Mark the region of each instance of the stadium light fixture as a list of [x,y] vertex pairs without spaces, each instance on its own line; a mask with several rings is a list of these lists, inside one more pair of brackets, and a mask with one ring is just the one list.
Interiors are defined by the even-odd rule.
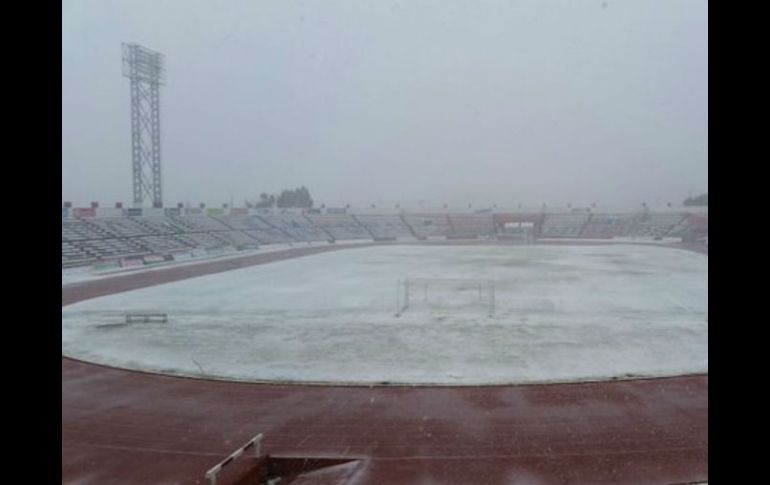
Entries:
[[136,44],[122,43],[122,74],[130,79],[131,97],[132,166],[133,186],[133,202],[136,207],[141,207],[145,199],[149,199],[154,207],[162,207],[161,158],[160,115],[160,101],[159,96],[160,86],[165,84],[165,72],[163,64],[163,55]]

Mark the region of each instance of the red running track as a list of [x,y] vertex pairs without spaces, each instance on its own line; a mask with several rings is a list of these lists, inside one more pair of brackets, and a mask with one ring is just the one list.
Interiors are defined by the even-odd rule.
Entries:
[[[204,472],[259,432],[264,433],[263,451],[273,456],[347,458],[362,459],[350,484],[675,484],[705,481],[708,476],[708,375],[583,384],[424,388],[286,386],[232,383],[165,376],[120,370],[62,358],[62,482],[69,484],[204,484]],[[332,249],[307,248],[121,276],[62,287],[62,305],[100,295]]]

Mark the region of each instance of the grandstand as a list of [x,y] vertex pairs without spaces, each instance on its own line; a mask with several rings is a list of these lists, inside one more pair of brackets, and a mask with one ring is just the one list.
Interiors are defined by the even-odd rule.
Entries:
[[544,219],[541,231],[541,237],[546,238],[574,238],[579,237],[583,226],[589,221],[590,213],[579,212],[581,213],[553,214],[547,214]]
[[707,237],[708,233],[708,217],[696,214],[689,214],[673,227],[670,230],[667,235],[669,237],[681,237],[684,241],[688,241]]
[[62,243],[62,267],[87,265],[93,261],[92,256],[86,251],[72,242],[63,240]]
[[81,250],[100,259],[116,258],[115,259],[131,256],[142,255],[149,252],[131,239],[115,238],[93,239],[81,241],[76,243]]
[[194,215],[187,215],[172,217],[174,221],[185,227],[188,231],[193,232],[224,231],[232,229],[214,217],[210,217],[205,215],[192,214]]
[[199,247],[207,249],[221,248],[229,245],[229,242],[222,238],[217,236],[217,233],[195,232],[188,233],[177,235],[176,237],[194,247]]
[[369,239],[373,238],[372,234],[354,218],[347,214],[308,214],[308,219],[315,225],[330,235],[335,240],[344,240]]
[[601,239],[610,239],[614,237],[620,237],[625,235],[633,220],[631,215],[615,214],[593,214],[584,226],[580,236],[584,238]]
[[[598,421],[580,435],[584,441],[602,443],[601,460],[615,456],[620,445],[645,458],[647,436],[658,435],[657,445],[694,443],[688,450],[667,449],[680,462],[686,460],[692,470],[665,483],[689,483],[702,476],[707,450],[707,372],[683,366],[655,379],[640,379],[636,339],[615,336],[625,325],[606,325],[615,348],[626,341],[630,350],[615,349],[620,358],[557,358],[515,369],[513,362],[591,347],[594,333],[522,322],[566,313],[561,305],[571,305],[601,324],[603,298],[611,322],[638,316],[616,312],[619,294],[612,286],[599,293],[589,279],[605,277],[589,270],[578,282],[553,259],[593,268],[596,261],[623,261],[651,268],[667,283],[671,271],[699,282],[708,271],[700,257],[653,243],[592,248],[595,243],[563,247],[569,238],[597,239],[707,236],[708,215],[683,212],[639,213],[378,213],[314,214],[259,210],[169,211],[129,209],[123,214],[63,210],[62,229],[63,309],[63,454],[67,459],[65,483],[92,483],[86,472],[100,478],[125,474],[124,460],[139,464],[147,460],[148,450],[168,446],[157,435],[157,426],[174,421],[167,434],[183,444],[193,429],[196,442],[220,443],[199,461],[182,452],[170,467],[165,452],[151,470],[171,483],[204,483],[204,471],[228,462],[233,446],[227,441],[241,438],[245,424],[265,434],[266,455],[240,463],[241,469],[260,472],[290,458],[304,464],[307,456],[331,456],[332,472],[366,469],[373,483],[413,483],[403,475],[388,476],[394,453],[403,453],[404,443],[387,416],[404,416],[403,429],[428,426],[438,434],[448,417],[425,419],[425,410],[415,400],[437,406],[446,401],[446,384],[466,402],[497,403],[502,392],[507,401],[549,400],[542,408],[508,407],[504,418],[484,414],[484,407],[462,405],[451,426],[477,421],[496,431],[494,441],[506,441],[517,425],[557,406],[572,418],[567,427]],[[685,362],[708,333],[693,330],[692,291],[672,285],[661,308],[655,283],[649,292],[633,291],[631,307],[645,300],[655,304],[645,337],[650,345],[671,345],[677,352],[640,350],[653,372],[662,360]],[[445,467],[446,450],[486,456],[488,446],[468,447],[467,434],[450,432],[437,448],[432,436],[418,432],[419,445]],[[575,441],[557,424],[521,432],[522,453],[538,454],[541,441],[570,451]],[[148,265],[226,255],[246,256],[145,272],[131,272]],[[90,317],[115,313],[99,296],[120,293],[120,322],[90,325]],[[292,323],[260,325],[256,339],[240,338],[260,311]],[[293,265],[270,267],[267,278],[254,276],[261,264],[303,256],[301,273]],[[365,431],[384,444],[374,447],[360,441],[362,407],[374,411]],[[606,444],[606,429],[595,417],[607,414],[610,406],[618,439]],[[102,420],[103,402],[119,393],[129,401]],[[322,416],[317,439],[307,437],[307,408]],[[585,371],[592,363],[609,373],[598,383],[562,384],[598,376]],[[536,243],[536,237],[564,238],[563,242],[516,250],[513,243]],[[296,325],[314,351],[291,351]],[[619,277],[638,282],[624,264],[610,264],[615,286]],[[655,413],[629,412],[626,394],[640,400]],[[206,287],[206,275],[239,269],[216,286]],[[660,467],[638,458],[634,468],[656,478]],[[336,241],[384,241],[354,252]],[[686,327],[681,335],[656,330],[673,319]],[[136,435],[149,445],[136,451],[119,448]],[[535,327],[556,334],[540,336],[536,346],[524,341]],[[84,444],[99,444],[88,451],[88,469],[72,458],[81,456]],[[553,292],[560,287],[572,297],[583,284],[585,298],[561,298]],[[170,401],[159,407],[146,401],[147,390]],[[473,483],[485,468],[467,474],[452,483]],[[585,392],[614,396],[616,401],[585,400]],[[656,422],[677,423],[675,441]],[[178,379],[169,393],[169,375],[202,376],[207,379]],[[511,469],[520,455],[516,450],[510,456],[499,468]],[[616,463],[609,462],[605,483],[614,483]],[[153,288],[132,298],[125,286]],[[387,243],[422,239],[438,243],[401,245]],[[235,484],[238,473],[231,472],[216,483]],[[336,457],[366,457],[340,466]],[[476,279],[476,272],[495,277],[489,284]],[[707,247],[689,244],[683,248],[707,253]],[[487,244],[477,240],[494,237],[507,243]],[[398,327],[379,324],[386,318],[398,319]],[[313,382],[314,386],[286,386],[284,382]],[[289,422],[288,431],[271,427],[277,422]],[[123,268],[130,272],[119,277],[106,273]],[[502,334],[494,333],[507,321],[513,324]],[[539,280],[569,284],[529,285]],[[368,385],[365,394],[347,386]],[[595,478],[596,464],[582,477]],[[101,461],[102,449],[117,450]],[[83,408],[98,419],[83,420]],[[681,402],[696,403],[683,414]],[[398,339],[389,340],[392,328],[398,328]],[[560,371],[555,379],[538,373]],[[540,350],[549,339],[553,344],[545,353]],[[286,421],[287,412],[302,418]],[[138,423],[126,432],[125,422]]]
[[189,249],[196,246],[173,235],[167,235],[163,236],[159,235],[145,235],[136,238],[136,242],[150,252],[157,254],[168,254]]
[[186,227],[180,224],[171,217],[159,216],[146,216],[142,217],[136,216],[133,219],[146,230],[147,234],[166,234],[183,233],[187,231]]
[[104,218],[94,218],[89,220],[88,223],[96,228],[104,234],[110,237],[126,238],[136,236],[142,236],[147,234],[147,230],[143,226],[136,222],[136,218],[124,217],[108,217]]
[[253,244],[256,241],[262,244],[270,244],[290,242],[295,240],[290,235],[278,228],[273,226],[256,215],[232,215],[228,217],[219,216],[219,220],[233,229],[235,234],[241,231],[250,239]]
[[97,226],[89,223],[84,219],[62,219],[62,241],[70,241],[96,239],[101,239],[109,237],[111,235],[106,233]]
[[255,249],[259,247],[260,240],[252,235],[245,231],[231,230],[233,231],[222,231],[213,233],[216,237],[220,238],[234,247],[241,250],[246,249]]
[[392,240],[413,237],[414,235],[401,216],[393,214],[364,214],[353,216],[372,236],[376,240]]
[[448,237],[457,238],[476,238],[482,236],[491,236],[495,234],[495,229],[493,220],[493,216],[490,212],[489,214],[449,214],[448,216],[452,229],[452,234]]
[[266,213],[259,216],[268,224],[279,229],[289,236],[290,240],[300,242],[318,242],[330,240],[330,236],[321,229],[313,224],[301,214],[297,213],[285,212],[287,213],[276,214]]
[[228,211],[220,209],[204,215],[199,209],[181,212],[177,209],[162,215],[152,210],[127,209],[121,218],[110,211],[111,216],[72,217],[78,211],[62,211],[62,269],[154,255],[185,259],[190,251],[219,252],[226,250],[254,250],[264,246],[277,244],[318,243],[351,240],[389,241],[416,239],[468,239],[503,236],[505,224],[526,222],[535,236],[545,238],[611,239],[624,237],[652,239],[666,237],[694,240],[708,236],[708,214],[691,214],[686,212],[634,213],[596,213],[584,212],[562,213],[442,213],[430,214],[416,213],[304,214],[300,212],[281,212],[235,209]]
[[404,221],[410,226],[417,237],[422,239],[427,238],[452,236],[453,232],[448,216],[445,214],[404,214]]
[[645,213],[637,217],[631,226],[627,235],[631,237],[663,237],[668,235],[671,230],[681,222],[686,216],[681,213]]

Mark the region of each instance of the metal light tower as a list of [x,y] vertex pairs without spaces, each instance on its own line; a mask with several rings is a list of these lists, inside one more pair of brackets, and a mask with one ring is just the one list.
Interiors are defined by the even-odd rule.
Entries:
[[132,158],[133,174],[133,197],[135,206],[142,207],[145,198],[150,199],[154,207],[162,207],[161,157],[160,118],[159,87],[165,84],[165,73],[163,65],[163,55],[136,44],[122,43],[122,71],[124,76],[130,78],[131,96]]

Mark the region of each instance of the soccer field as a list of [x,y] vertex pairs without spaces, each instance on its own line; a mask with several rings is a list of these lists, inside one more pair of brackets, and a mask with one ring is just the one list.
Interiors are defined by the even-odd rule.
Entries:
[[[80,359],[119,367],[172,374],[249,381],[325,382],[353,384],[393,383],[466,385],[571,381],[708,372],[708,257],[672,248],[629,245],[568,246],[433,246],[401,245],[348,249],[250,267],[89,300],[62,308],[62,354]],[[404,303],[404,283],[406,279],[492,280],[494,288],[494,313],[488,314],[487,293],[451,284],[412,292],[408,309],[397,316]],[[126,313],[165,312],[169,321],[125,324]]]

